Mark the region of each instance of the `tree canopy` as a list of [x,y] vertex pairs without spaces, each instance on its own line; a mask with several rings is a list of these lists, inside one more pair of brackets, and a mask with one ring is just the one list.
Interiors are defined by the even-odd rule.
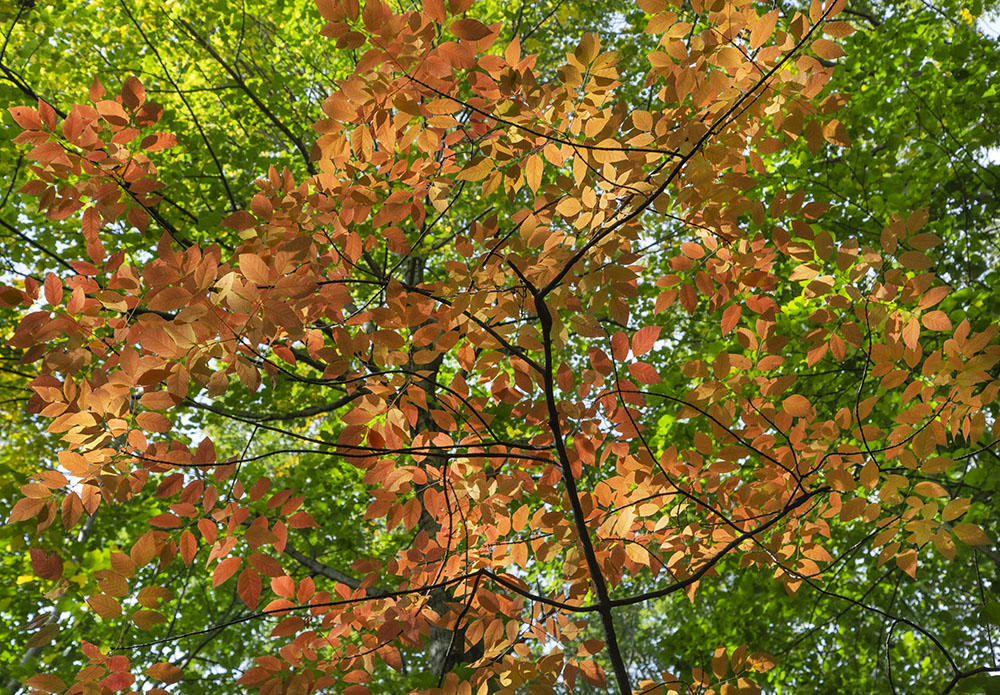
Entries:
[[3,450],[0,498],[3,502],[0,684],[7,692],[280,693],[666,693],[998,692],[997,467],[1000,141],[997,37],[984,30],[996,2],[639,0],[638,5],[566,0],[511,5],[490,0],[217,2],[19,2],[0,7],[3,193],[0,203]]

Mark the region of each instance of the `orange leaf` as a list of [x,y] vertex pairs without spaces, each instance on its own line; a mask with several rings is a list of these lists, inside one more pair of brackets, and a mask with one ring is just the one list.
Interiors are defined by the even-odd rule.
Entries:
[[295,633],[304,626],[304,620],[297,616],[289,616],[283,620],[274,627],[270,634],[272,637],[287,636]]
[[680,245],[681,252],[689,258],[697,260],[705,256],[705,250],[703,246],[695,242],[685,242]]
[[721,330],[723,335],[729,334],[738,323],[741,317],[742,311],[742,303],[735,303],[727,307],[723,312],[721,320]]
[[470,41],[477,41],[489,36],[492,32],[487,26],[475,19],[461,19],[454,22],[450,25],[451,32],[460,39]]
[[632,342],[632,354],[637,357],[647,353],[653,348],[658,338],[662,328],[654,325],[655,326],[645,326],[641,328],[633,335]]
[[190,565],[197,551],[197,542],[193,534],[189,531],[185,530],[182,534],[179,540],[179,550],[182,560],[186,565]]
[[295,595],[295,580],[286,575],[272,578],[270,583],[271,591],[278,596],[289,598]]
[[129,688],[135,681],[135,677],[129,673],[123,672],[114,672],[99,682],[99,687],[106,688],[115,692]]
[[629,341],[625,333],[619,331],[613,335],[611,339],[612,357],[617,361],[622,361],[627,357],[629,350]]
[[15,106],[7,108],[9,112],[20,127],[26,130],[43,130],[43,124],[36,110],[27,106]]
[[643,384],[656,384],[661,382],[662,380],[656,369],[650,364],[643,362],[637,362],[629,365],[629,373],[638,381]]
[[121,105],[114,101],[110,100],[101,100],[96,105],[98,112],[104,119],[113,126],[126,126],[129,122],[129,117]]
[[813,42],[812,47],[813,51],[821,58],[828,60],[834,60],[845,55],[844,51],[835,43],[826,39],[818,39]]
[[945,312],[939,310],[935,310],[927,313],[922,316],[921,320],[923,324],[927,329],[935,331],[948,331],[952,329],[952,324],[949,318]]
[[262,589],[262,583],[260,575],[254,570],[250,568],[245,568],[240,574],[237,581],[237,591],[240,597],[249,608],[255,609],[259,601]]
[[162,414],[148,411],[140,412],[136,417],[136,422],[140,428],[153,432],[162,433],[168,432],[172,428],[172,424],[170,420]]
[[58,306],[62,303],[63,294],[62,283],[58,277],[53,272],[46,275],[43,285],[45,300],[52,306]]
[[178,141],[177,136],[171,133],[162,132],[147,135],[140,143],[140,147],[145,150],[151,152],[168,149],[177,145]]
[[184,671],[168,662],[160,662],[146,669],[145,674],[154,679],[169,684],[176,683],[182,679]]
[[423,0],[423,8],[425,13],[435,22],[441,24],[446,20],[447,16],[444,0]]
[[541,182],[544,167],[544,163],[542,159],[537,153],[528,158],[524,169],[525,179],[530,189],[533,193],[537,192]]
[[217,587],[226,581],[238,570],[242,563],[241,557],[230,557],[221,561],[214,571],[213,576],[213,587]]
[[176,528],[181,525],[180,519],[172,513],[166,512],[150,518],[148,522],[152,527],[167,529]]
[[783,409],[790,415],[794,417],[803,417],[808,415],[811,411],[810,401],[804,396],[796,394],[785,398],[782,403]]

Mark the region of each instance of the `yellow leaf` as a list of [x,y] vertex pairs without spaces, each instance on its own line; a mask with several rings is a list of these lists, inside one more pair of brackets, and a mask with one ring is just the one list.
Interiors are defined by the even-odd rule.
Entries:
[[473,160],[458,174],[457,179],[461,180],[478,181],[484,179],[493,168],[491,160],[484,158],[478,158]]
[[533,193],[537,192],[541,182],[544,167],[544,163],[542,159],[537,153],[529,157],[524,168],[525,179],[530,189]]
[[779,13],[780,12],[776,9],[762,16],[755,22],[750,34],[750,48],[755,50],[766,42],[771,36],[774,30]]
[[571,217],[577,214],[581,209],[581,203],[574,197],[565,197],[556,207],[556,211],[561,215],[565,217]]

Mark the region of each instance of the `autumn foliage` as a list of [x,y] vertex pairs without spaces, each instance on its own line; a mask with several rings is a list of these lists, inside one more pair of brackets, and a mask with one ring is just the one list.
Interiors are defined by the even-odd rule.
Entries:
[[[926,211],[899,211],[875,249],[823,229],[824,202],[755,190],[769,158],[800,137],[814,150],[850,144],[836,113],[847,97],[823,90],[842,52],[834,40],[853,31],[834,0],[789,17],[749,0],[692,1],[695,24],[665,0],[639,0],[659,41],[641,81],[645,104],[619,97],[624,77],[597,35],[583,35],[562,66],[539,65],[497,26],[480,23],[466,0],[425,0],[420,11],[398,12],[395,3],[317,0],[325,40],[357,55],[356,68],[326,101],[309,156],[315,173],[302,180],[272,167],[245,208],[225,217],[239,244],[196,244],[161,215],[157,158],[176,138],[156,128],[162,112],[133,76],[112,96],[95,80],[89,102],[60,115],[45,102],[11,108],[35,179],[24,188],[53,219],[79,218],[88,253],[65,273],[3,289],[0,301],[26,310],[11,344],[40,369],[29,406],[66,445],[50,468],[26,485],[8,521],[71,530],[103,506],[162,499],[145,532],[115,552],[87,604],[103,620],[139,629],[108,651],[83,639],[81,668],[72,683],[43,673],[27,681],[37,692],[128,692],[142,673],[168,687],[185,675],[175,664],[147,662],[148,647],[196,637],[167,631],[174,612],[198,610],[162,585],[163,573],[203,573],[216,591],[235,591],[247,609],[222,629],[266,622],[274,645],[235,679],[264,693],[371,693],[381,668],[402,669],[408,654],[425,653],[439,693],[545,692],[583,682],[621,692],[751,692],[775,659],[750,646],[710,651],[711,671],[635,673],[623,661],[615,611],[674,594],[684,601],[725,573],[766,572],[793,594],[805,584],[822,592],[833,540],[846,525],[861,525],[879,560],[915,577],[923,552],[954,558],[957,544],[990,544],[979,525],[962,520],[970,501],[945,489],[947,472],[998,434],[984,416],[998,394],[996,328],[979,333],[935,307],[950,293],[932,271],[936,235],[922,231]],[[409,539],[388,557],[359,558],[352,567],[301,576],[289,535],[315,527],[308,490],[291,491],[254,464],[303,451],[320,453],[325,466],[360,468],[370,492],[366,516]],[[219,449],[185,424],[184,414],[198,409],[282,435],[288,446],[255,456]],[[234,388],[251,398],[284,383],[309,396],[273,418],[234,412],[216,401]],[[833,404],[796,374],[850,368],[850,395]],[[686,357],[675,343],[676,326],[693,317],[717,348]],[[128,255],[113,245],[121,224],[161,238],[148,258]],[[67,590],[58,546],[30,552],[36,574]],[[338,422],[335,439],[284,422],[319,417]]]

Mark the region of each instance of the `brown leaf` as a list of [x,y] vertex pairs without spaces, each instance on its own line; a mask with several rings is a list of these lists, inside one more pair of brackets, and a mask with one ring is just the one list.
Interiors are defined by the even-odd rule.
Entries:
[[721,320],[721,331],[723,335],[729,334],[738,323],[742,314],[742,303],[738,302],[727,307],[723,312]]
[[713,673],[717,679],[722,679],[727,673],[729,666],[729,661],[726,647],[721,645],[715,650],[712,661],[712,669]]
[[68,531],[76,525],[82,516],[84,510],[81,498],[77,492],[71,490],[63,499],[61,505],[61,517],[64,528]]
[[22,498],[15,503],[7,520],[7,523],[12,523],[27,520],[32,518],[40,512],[44,506],[44,500],[27,498]]
[[695,242],[685,242],[680,245],[681,252],[689,258],[697,260],[705,256],[705,250],[703,246]]
[[250,213],[244,210],[240,210],[228,216],[222,220],[221,224],[226,227],[237,231],[241,231],[252,228],[257,225],[257,219]]
[[929,257],[918,251],[906,251],[899,256],[899,261],[903,266],[912,270],[925,270],[931,267],[933,263]]
[[132,622],[138,627],[143,630],[149,630],[159,624],[166,622],[168,618],[158,611],[149,609],[142,609],[133,614],[131,618]]
[[36,575],[43,579],[52,580],[61,578],[63,574],[63,562],[60,556],[56,553],[40,549],[31,549],[29,553],[33,570]]
[[130,76],[124,82],[121,93],[123,105],[130,111],[134,111],[144,104],[146,97],[144,88],[139,79],[134,76]]
[[135,678],[132,674],[125,672],[113,672],[99,682],[99,687],[106,688],[114,692],[120,691],[130,687],[135,682]]
[[106,620],[120,617],[122,613],[120,603],[115,599],[104,594],[96,594],[87,598],[87,602],[96,613],[102,618]]
[[907,574],[912,578],[916,578],[917,558],[917,553],[915,549],[911,548],[898,554],[895,559],[897,567]]
[[477,41],[485,38],[491,34],[491,30],[487,26],[475,19],[461,19],[454,22],[450,25],[451,32],[460,39],[470,41]]

